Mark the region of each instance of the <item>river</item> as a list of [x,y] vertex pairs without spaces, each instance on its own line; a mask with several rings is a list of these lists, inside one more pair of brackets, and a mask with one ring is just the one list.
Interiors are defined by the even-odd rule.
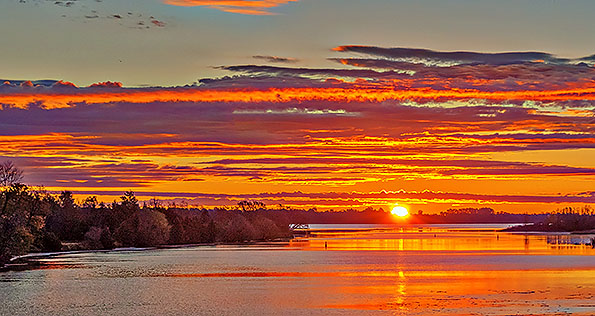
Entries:
[[123,250],[106,252],[67,254],[41,259],[38,268],[21,271],[0,272],[0,315],[8,315],[321,315],[556,315],[560,314],[595,315],[595,250],[591,246],[562,242],[570,236],[497,232],[503,225],[433,225],[419,226],[361,225],[313,225],[311,235],[286,242],[240,245],[226,245],[147,250]]

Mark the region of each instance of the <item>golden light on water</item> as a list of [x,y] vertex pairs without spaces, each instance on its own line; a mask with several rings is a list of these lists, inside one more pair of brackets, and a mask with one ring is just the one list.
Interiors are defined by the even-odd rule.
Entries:
[[396,206],[392,209],[391,213],[396,216],[401,217],[405,217],[409,215],[408,209],[402,206]]

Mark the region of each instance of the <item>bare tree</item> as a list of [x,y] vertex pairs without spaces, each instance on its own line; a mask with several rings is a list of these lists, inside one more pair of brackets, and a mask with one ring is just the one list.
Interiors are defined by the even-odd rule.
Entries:
[[6,161],[0,165],[0,187],[10,186],[16,183],[20,183],[23,179],[23,171],[17,168],[12,161]]

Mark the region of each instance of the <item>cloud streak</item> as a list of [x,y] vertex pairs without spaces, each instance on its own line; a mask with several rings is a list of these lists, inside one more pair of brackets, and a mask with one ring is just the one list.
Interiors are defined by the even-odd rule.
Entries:
[[262,55],[255,55],[251,57],[255,58],[253,59],[263,60],[272,63],[294,63],[298,62],[298,59],[287,57],[272,56]]
[[483,91],[479,89],[461,88],[440,89],[430,88],[412,88],[396,90],[392,87],[366,83],[351,83],[338,87],[333,87],[332,83],[323,87],[250,89],[242,89],[216,90],[199,87],[159,88],[125,88],[113,90],[108,89],[102,90],[95,87],[78,88],[62,82],[49,88],[40,88],[34,87],[28,92],[22,87],[16,87],[7,82],[1,88],[0,103],[4,106],[23,108],[38,104],[46,108],[55,108],[68,107],[78,104],[98,104],[126,102],[131,103],[174,102],[198,102],[202,103],[223,102],[252,103],[281,103],[309,101],[356,102],[368,102],[377,103],[389,101],[427,103],[434,102],[481,100],[492,102],[522,102],[529,101],[549,103],[576,101],[589,102],[595,101],[595,83],[590,83],[577,87],[542,91],[530,90],[506,91]]
[[[223,194],[176,192],[141,192],[136,195],[143,197],[180,198],[198,205],[225,205],[234,204],[245,199],[264,201],[269,205],[281,204],[300,207],[314,205],[345,208],[350,207],[359,207],[367,205],[363,200],[373,200],[380,204],[390,204],[390,201],[399,200],[420,203],[434,202],[447,205],[455,201],[461,203],[492,203],[496,204],[505,203],[552,203],[556,204],[565,203],[595,203],[595,192],[585,192],[569,195],[559,196],[476,194],[453,192],[431,191],[401,191],[357,192],[334,192],[310,193],[299,191],[250,194]],[[117,196],[123,193],[119,191],[104,191],[103,194],[109,196]],[[77,194],[93,194],[93,191],[73,191]]]
[[399,48],[389,48],[369,46],[346,45],[334,48],[333,51],[355,53],[390,59],[407,61],[413,63],[449,66],[461,64],[468,64],[503,65],[533,62],[534,63],[563,64],[583,62],[591,62],[595,61],[594,55],[574,59],[568,58],[560,58],[548,53],[542,52],[515,52],[489,53],[465,51],[455,51],[451,52],[437,51],[426,49],[397,47]]

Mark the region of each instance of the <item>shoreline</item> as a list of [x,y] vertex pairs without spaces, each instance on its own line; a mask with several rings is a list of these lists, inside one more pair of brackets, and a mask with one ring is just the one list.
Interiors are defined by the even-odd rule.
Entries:
[[224,242],[208,243],[178,244],[180,245],[163,245],[151,247],[120,247],[112,249],[86,249],[49,252],[30,253],[13,257],[4,266],[0,266],[0,273],[4,272],[15,271],[33,270],[37,267],[43,267],[44,265],[39,260],[66,255],[95,253],[140,252],[167,249],[178,249],[198,247],[209,247],[241,245],[251,246],[254,245],[272,245],[272,243],[288,243],[291,238],[279,238],[271,240],[250,241],[235,243]]
[[[270,245],[274,243],[288,243],[292,238],[310,235],[310,233],[338,233],[342,232],[373,231],[379,231],[390,230],[387,228],[355,228],[353,229],[309,229],[294,231],[293,237],[282,238],[278,238],[270,240],[257,240],[231,243],[227,242],[203,243],[182,244],[170,245],[162,245],[150,247],[121,247],[110,249],[82,249],[48,252],[30,253],[13,257],[4,266],[0,266],[0,272],[19,271],[30,270],[45,266],[40,260],[64,255],[79,254],[121,252],[134,251],[138,252],[165,249],[177,249],[199,247],[235,246]],[[559,235],[571,236],[588,235],[592,235],[590,244],[584,244],[595,247],[595,230],[571,231],[540,230],[534,224],[527,225],[515,226],[502,229],[498,229],[478,230],[481,231],[526,234]]]
[[595,229],[581,230],[565,230],[553,228],[549,226],[536,224],[528,224],[524,225],[508,227],[499,231],[506,232],[523,232],[527,233],[530,232],[547,233],[551,233],[558,234],[563,233],[577,235],[590,235],[595,234]]

